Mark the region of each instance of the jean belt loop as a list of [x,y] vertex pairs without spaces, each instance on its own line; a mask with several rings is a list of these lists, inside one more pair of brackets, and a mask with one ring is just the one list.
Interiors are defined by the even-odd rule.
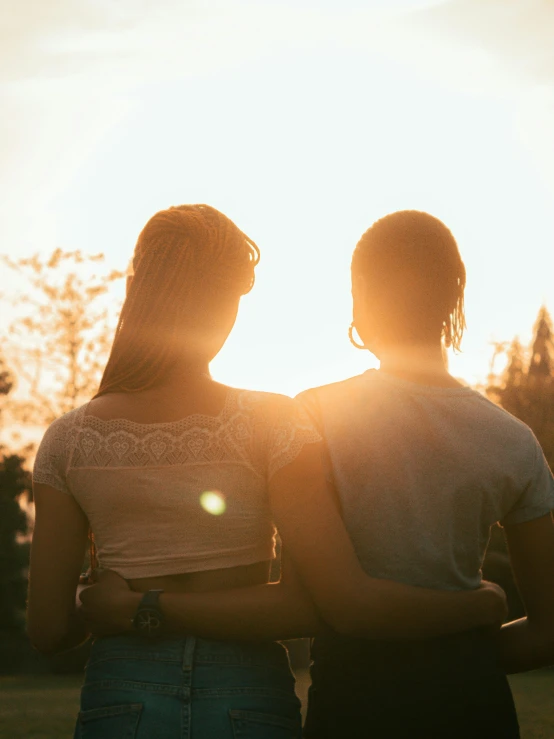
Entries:
[[184,648],[182,669],[186,671],[192,671],[194,663],[194,656],[196,645],[196,637],[192,636],[187,636],[185,640],[185,644]]

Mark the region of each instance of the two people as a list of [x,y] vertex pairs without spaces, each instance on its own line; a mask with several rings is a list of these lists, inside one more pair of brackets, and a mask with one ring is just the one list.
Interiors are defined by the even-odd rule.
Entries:
[[[101,568],[115,572],[82,594],[85,615],[97,634],[85,678],[76,736],[175,736],[300,737],[300,709],[284,650],[271,640],[316,634],[306,736],[466,736],[485,726],[488,736],[518,736],[517,723],[504,669],[526,669],[553,661],[554,532],[550,511],[554,504],[553,481],[539,447],[528,428],[455,381],[445,370],[441,343],[459,345],[463,328],[464,268],[453,236],[440,221],[417,211],[392,214],[370,228],[357,246],[352,265],[354,324],[362,343],[381,359],[381,370],[309,392],[297,399],[230,388],[211,381],[209,366],[233,327],[241,295],[252,288],[259,250],[227,217],[207,206],[180,206],[154,215],[139,237],[126,299],[99,393],[91,402],[56,421],[46,432],[34,466],[36,525],[31,557],[28,631],[39,650],[51,651],[78,643],[89,631],[74,599],[90,526],[94,532]],[[503,520],[528,618],[494,632],[504,615],[504,600],[494,586],[479,587],[481,562],[491,524]],[[283,543],[282,580],[268,585],[276,524]],[[207,495],[215,496],[223,513],[217,517],[202,507]]]

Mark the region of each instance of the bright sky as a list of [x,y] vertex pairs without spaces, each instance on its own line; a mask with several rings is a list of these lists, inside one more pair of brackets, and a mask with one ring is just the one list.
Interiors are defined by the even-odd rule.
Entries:
[[[492,340],[508,340],[517,334],[527,343],[540,304],[554,308],[554,46],[554,4],[549,0],[459,0],[440,2],[347,0],[229,1],[197,0],[0,0],[0,70],[2,114],[0,121],[0,253],[16,255],[58,247],[105,253],[112,267],[125,269],[140,229],[156,209],[184,202],[208,202],[226,213],[261,246],[262,256],[255,289],[243,302],[236,330],[212,369],[217,379],[238,385],[290,393],[357,373],[372,360],[349,345],[346,332],[350,319],[349,262],[358,237],[377,217],[401,208],[424,209],[444,220],[457,238],[468,269],[467,314],[469,326],[462,355],[451,360],[452,371],[473,383],[486,377]],[[0,274],[0,292],[8,277]]]

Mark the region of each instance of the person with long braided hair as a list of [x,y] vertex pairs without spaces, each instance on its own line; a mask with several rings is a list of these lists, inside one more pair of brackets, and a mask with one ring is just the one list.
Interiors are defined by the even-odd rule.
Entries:
[[248,293],[254,285],[254,270],[260,258],[258,246],[238,229],[232,221],[216,210],[206,205],[182,205],[156,214],[148,223],[140,235],[134,253],[127,296],[120,316],[111,353],[96,397],[112,393],[136,393],[167,383],[171,374],[181,370],[184,357],[186,374],[208,375],[207,359],[216,354],[231,329],[236,315],[237,297]]
[[[112,350],[96,397],[53,423],[46,432],[37,455],[33,477],[36,517],[31,555],[28,624],[30,639],[40,651],[53,652],[80,643],[91,630],[95,634],[82,692],[76,737],[109,739],[120,736],[163,739],[167,737],[281,739],[301,736],[300,710],[285,649],[275,639],[313,634],[323,621],[340,633],[376,638],[427,637],[500,622],[505,612],[505,595],[493,585],[467,587],[466,592],[425,589],[364,573],[328,485],[323,438],[301,403],[280,395],[232,388],[213,381],[208,368],[234,325],[241,296],[251,290],[260,253],[255,243],[224,215],[207,205],[184,205],[156,213],[140,234]],[[76,591],[90,527],[93,532],[99,571],[95,585],[81,593],[83,609],[76,608]],[[284,546],[281,582],[268,585],[271,558],[275,555],[275,521]],[[103,595],[110,600],[107,619],[96,617]]]

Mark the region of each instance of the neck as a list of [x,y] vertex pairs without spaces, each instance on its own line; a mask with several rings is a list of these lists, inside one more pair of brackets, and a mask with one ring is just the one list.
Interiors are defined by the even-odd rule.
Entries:
[[181,385],[185,379],[190,383],[196,381],[204,382],[211,379],[208,360],[198,360],[182,359],[174,364],[172,368],[167,373],[163,381],[159,386]]
[[431,344],[414,345],[406,344],[402,345],[388,346],[380,351],[380,369],[387,374],[419,384],[449,387],[458,387],[462,385],[448,373],[446,363],[446,356],[441,345]]

